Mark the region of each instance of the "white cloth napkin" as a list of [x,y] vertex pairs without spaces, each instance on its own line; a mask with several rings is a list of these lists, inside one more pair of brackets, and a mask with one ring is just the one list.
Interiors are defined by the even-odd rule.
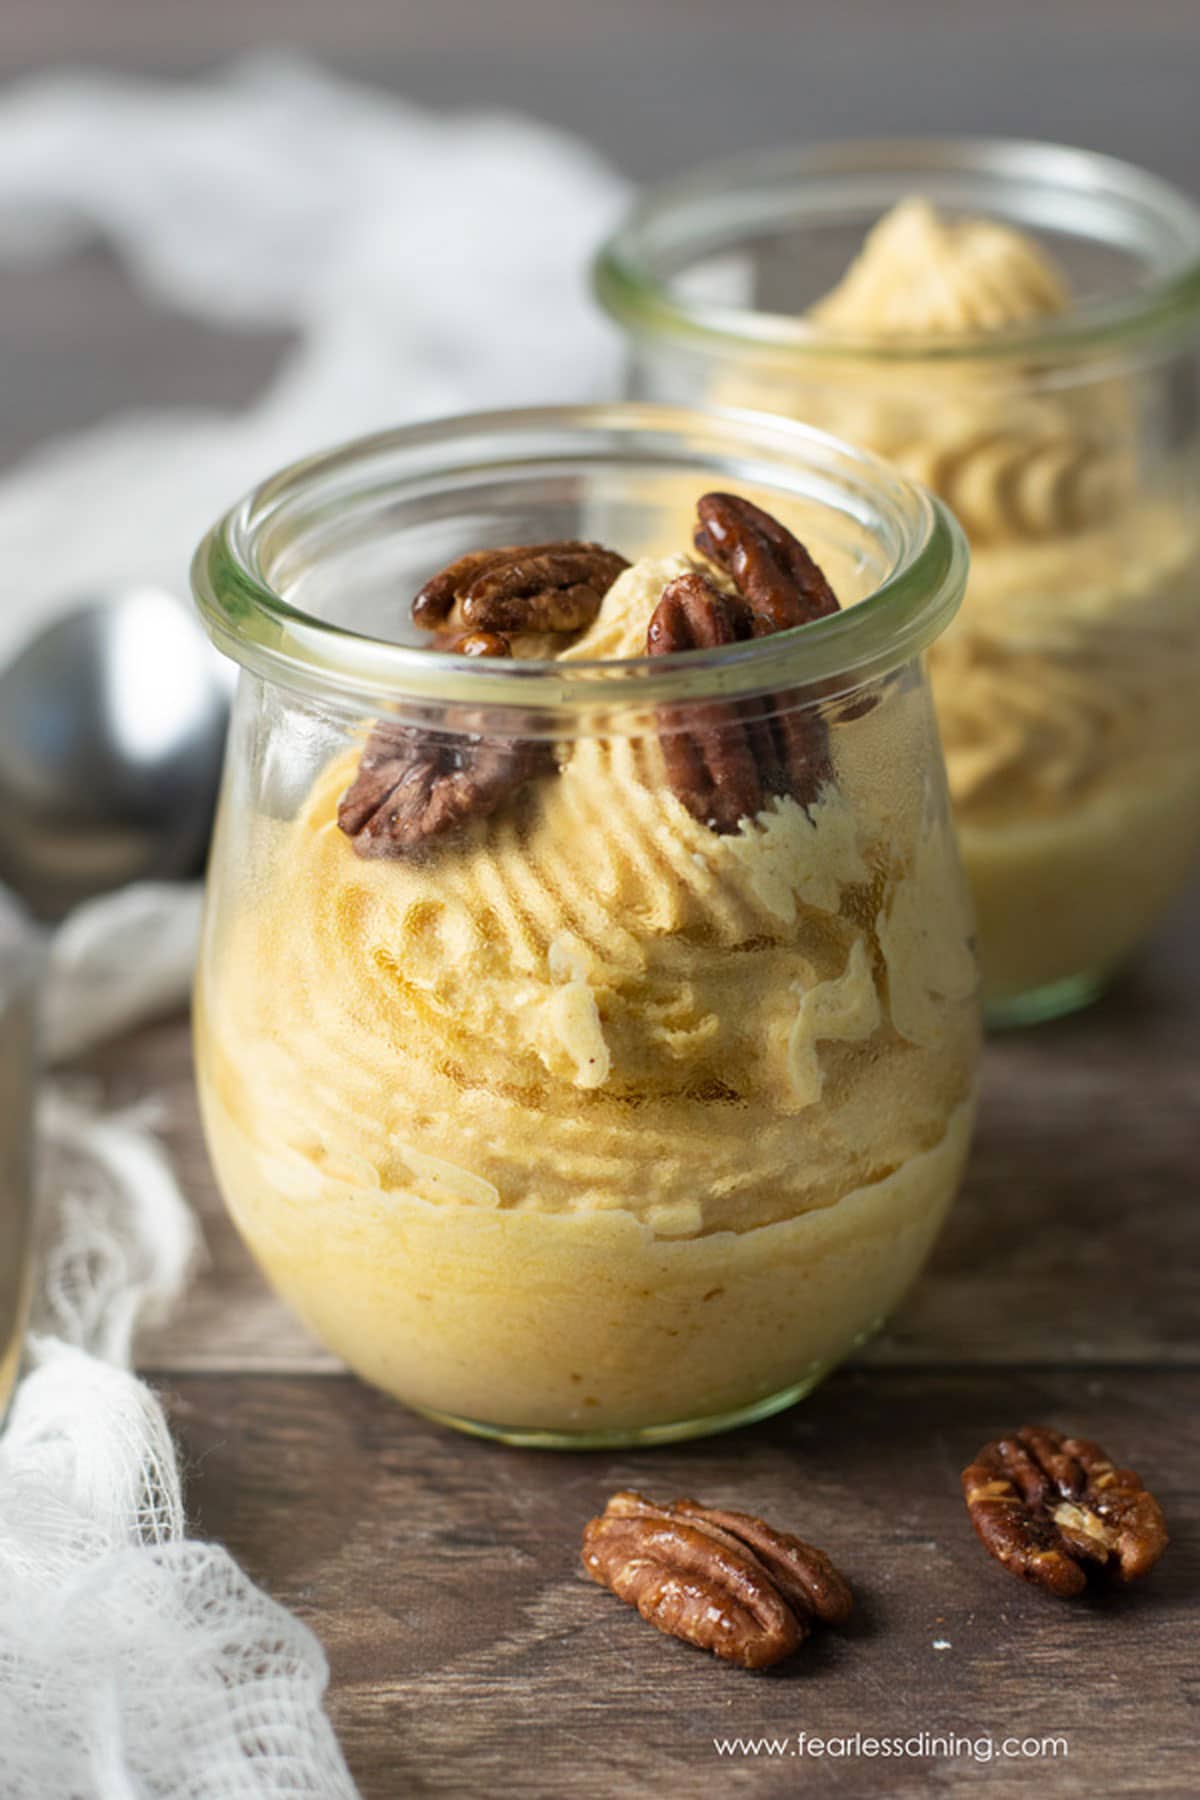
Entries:
[[356,1792],[320,1703],[328,1670],[312,1632],[250,1582],[222,1547],[188,1540],[179,1467],[161,1406],[128,1367],[138,1326],[164,1314],[181,1291],[200,1246],[195,1225],[144,1116],[104,1117],[53,1091],[41,1105],[43,1252],[24,1377],[0,1443],[0,1793],[13,1800],[186,1800],[300,1794],[352,1800]]
[[[275,380],[239,414],[198,410],[119,418],[40,452],[0,483],[0,663],[58,609],[102,585],[152,581],[183,593],[189,554],[205,527],[240,491],[288,459],[358,432],[441,411],[605,394],[614,383],[617,349],[587,302],[586,258],[624,199],[621,183],[584,148],[537,124],[509,117],[435,117],[292,59],[261,57],[208,84],[184,88],[87,75],[41,79],[0,96],[0,261],[56,257],[100,231],[149,295],[210,322],[290,328],[296,339]],[[352,1797],[355,1791],[321,1707],[326,1662],[313,1634],[249,1582],[221,1548],[188,1540],[179,1470],[160,1405],[130,1369],[138,1326],[170,1309],[199,1253],[198,1231],[154,1136],[153,1109],[107,1117],[59,1083],[47,1085],[40,1103],[42,1253],[25,1374],[0,1443],[0,1798],[10,1800],[234,1800],[262,1796]],[[56,1062],[185,997],[200,916],[197,890],[159,885],[126,890],[80,909],[53,938],[46,1001],[46,1053]]]

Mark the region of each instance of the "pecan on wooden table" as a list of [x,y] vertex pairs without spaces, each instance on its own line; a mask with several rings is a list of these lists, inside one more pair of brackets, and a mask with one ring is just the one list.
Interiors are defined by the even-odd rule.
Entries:
[[600,545],[584,541],[565,540],[525,546],[510,546],[466,553],[429,580],[416,595],[411,611],[416,625],[435,630],[449,625],[492,632],[570,634],[592,623],[610,586],[629,565],[624,558]]
[[1027,1426],[984,1447],[962,1475],[963,1492],[975,1531],[991,1555],[1010,1571],[1065,1599],[1084,1591],[1089,1571],[1102,1571],[1125,1583],[1143,1577],[1162,1555],[1168,1540],[1162,1510],[1134,1471],[1116,1467],[1096,1442],[1064,1436],[1047,1428]]
[[[504,740],[467,730],[438,732],[381,721],[372,731],[352,782],[339,801],[337,820],[340,830],[351,838],[356,853],[365,858],[401,858],[411,856],[469,819],[489,815],[552,762],[547,746],[526,740]],[[502,635],[473,631],[444,646],[467,656],[509,656],[511,647]]]
[[593,1580],[609,1588],[656,1628],[747,1669],[763,1669],[794,1653],[816,1622],[844,1623],[854,1604],[847,1584],[823,1552],[751,1515],[682,1499],[658,1506],[632,1491],[613,1494],[604,1512],[585,1526],[582,1554],[584,1567]]
[[[732,578],[738,593],[725,594],[699,570],[668,583],[648,626],[647,654],[655,656],[762,637],[827,616],[839,607],[826,579],[802,544],[784,527],[752,503],[732,495],[707,494],[699,502],[695,546]],[[808,807],[832,776],[826,722],[812,705],[797,706],[790,696],[767,696],[741,702],[717,702],[681,707],[677,720],[661,716],[659,734],[669,786],[690,813],[719,834],[735,832],[743,820],[757,815],[773,795],[788,795]]]

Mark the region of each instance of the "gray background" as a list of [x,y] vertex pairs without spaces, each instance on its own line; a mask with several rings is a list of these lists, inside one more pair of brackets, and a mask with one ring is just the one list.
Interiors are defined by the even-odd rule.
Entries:
[[523,108],[578,130],[639,177],[661,173],[699,156],[776,140],[903,130],[995,130],[1055,137],[1132,156],[1182,180],[1200,180],[1200,7],[1195,0],[5,0],[0,75],[73,59],[175,74],[207,69],[239,49],[283,41],[314,50],[346,70],[437,105],[493,103]]
[[[685,168],[698,159],[769,143],[903,131],[979,131],[1043,136],[1126,155],[1200,191],[1200,0],[709,0],[0,0],[0,82],[49,67],[87,64],[180,77],[212,71],[240,52],[268,45],[305,49],[344,71],[440,108],[491,105],[526,110],[587,137],[633,177],[650,178]],[[0,462],[9,461],[47,435],[83,425],[117,408],[202,401],[227,406],[249,397],[273,366],[279,340],[221,335],[142,305],[101,246],[69,265],[0,274]]]

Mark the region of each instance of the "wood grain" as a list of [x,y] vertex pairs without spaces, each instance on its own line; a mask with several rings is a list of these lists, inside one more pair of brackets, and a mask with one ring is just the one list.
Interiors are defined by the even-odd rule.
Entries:
[[[330,1656],[332,1716],[366,1800],[409,1794],[565,1796],[586,1800],[752,1793],[958,1794],[986,1784],[988,1796],[1194,1795],[1194,1625],[1199,1572],[1200,1376],[1195,1372],[876,1370],[841,1373],[791,1415],[717,1440],[634,1455],[518,1452],[460,1439],[401,1410],[348,1378],[182,1376],[169,1381],[170,1410],[190,1468],[191,1509],[198,1529],[225,1542],[253,1576],[315,1627]],[[750,1676],[660,1636],[578,1571],[579,1531],[615,1487],[745,1505],[823,1545],[853,1582],[860,1607],[851,1630],[813,1639],[794,1662],[767,1676]],[[1166,1560],[1142,1586],[1078,1604],[1054,1601],[1003,1573],[975,1543],[958,1490],[958,1471],[984,1440],[1027,1418],[1096,1435],[1155,1486],[1174,1532]],[[820,1763],[718,1757],[713,1736],[780,1736],[804,1729],[825,1735],[952,1732],[972,1739],[1066,1735],[1067,1759],[987,1763],[916,1756],[885,1767],[860,1758]]]

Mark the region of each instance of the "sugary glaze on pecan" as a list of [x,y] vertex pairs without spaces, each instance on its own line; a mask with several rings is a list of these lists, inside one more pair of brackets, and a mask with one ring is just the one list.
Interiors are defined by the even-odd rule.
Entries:
[[450,630],[435,634],[433,647],[441,651],[475,657],[510,657],[512,653],[509,639],[502,634],[480,630],[473,630],[461,633]]
[[745,1544],[763,1562],[794,1611],[829,1625],[846,1624],[853,1610],[853,1597],[848,1584],[824,1552],[789,1533],[777,1530],[758,1517],[740,1511],[704,1506],[692,1500],[682,1499],[671,1503],[676,1513],[704,1520],[712,1528],[724,1530]]
[[[726,573],[738,591],[730,596],[699,571],[679,577],[667,585],[647,629],[647,652],[651,657],[762,637],[828,616],[839,607],[826,579],[803,545],[783,526],[749,500],[712,492],[699,500],[695,547]],[[743,820],[757,815],[773,795],[787,794],[808,807],[832,776],[825,721],[812,706],[790,706],[785,695],[689,707],[674,721],[662,714],[659,735],[668,781],[676,796],[692,815],[719,833],[735,832]]]
[[464,554],[428,581],[416,595],[411,609],[415,624],[433,630],[449,625],[499,633],[574,633],[592,623],[612,582],[629,566],[625,559],[600,545],[585,541],[565,540],[525,546],[508,546]]
[[589,1576],[609,1588],[656,1628],[747,1669],[764,1669],[794,1653],[816,1622],[843,1623],[852,1611],[852,1596],[845,1581],[821,1551],[751,1515],[681,1499],[660,1506],[632,1491],[613,1494],[602,1515],[590,1520],[583,1533],[582,1560]]
[[1142,1577],[1160,1559],[1168,1541],[1162,1510],[1134,1471],[1115,1467],[1105,1452],[1093,1441],[1065,1437],[1047,1428],[1027,1426],[984,1447],[962,1475],[963,1490],[973,1526],[987,1550],[1010,1571],[1064,1598],[1083,1593],[1091,1571],[1101,1571],[1125,1583]]
[[764,636],[832,615],[839,610],[839,603],[823,573],[804,546],[787,528],[747,498],[714,491],[701,497],[697,506],[698,520],[693,539],[696,549],[729,576],[751,610],[754,636]]
[[[338,824],[363,858],[398,858],[417,854],[425,846],[471,818],[489,815],[552,762],[547,747],[524,739],[504,740],[464,731],[441,733],[382,722],[371,733],[353,781],[338,804]],[[473,631],[442,646],[470,657],[508,657],[511,648],[504,636]]]

